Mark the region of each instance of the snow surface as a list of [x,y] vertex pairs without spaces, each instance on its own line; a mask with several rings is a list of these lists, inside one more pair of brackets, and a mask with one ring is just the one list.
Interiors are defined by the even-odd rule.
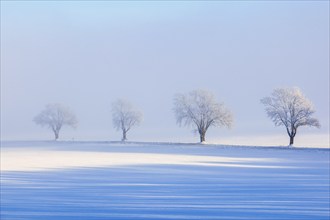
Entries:
[[330,219],[329,164],[329,149],[290,148],[280,147],[254,147],[164,143],[129,143],[107,142],[1,142],[1,219],[22,219],[26,220],[51,219],[163,219],[311,219]]

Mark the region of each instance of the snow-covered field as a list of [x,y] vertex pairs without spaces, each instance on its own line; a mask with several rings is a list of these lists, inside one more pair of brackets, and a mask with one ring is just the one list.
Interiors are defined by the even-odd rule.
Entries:
[[156,143],[77,142],[76,142],[1,142],[1,220],[18,219],[30,220],[61,219],[75,219],[79,220],[90,219],[198,219],[203,220],[214,219],[297,219],[326,220],[330,219],[329,164],[329,149],[305,149],[277,147],[250,147],[186,144]]

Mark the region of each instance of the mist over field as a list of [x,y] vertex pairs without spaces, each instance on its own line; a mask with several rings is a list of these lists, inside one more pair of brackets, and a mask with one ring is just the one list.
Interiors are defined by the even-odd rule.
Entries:
[[76,129],[62,128],[60,140],[120,140],[122,135],[113,128],[110,104],[119,98],[127,99],[143,112],[144,119],[140,126],[129,134],[130,141],[198,142],[198,137],[191,132],[193,128],[178,127],[173,110],[173,98],[175,94],[188,92],[195,89],[205,89],[210,91],[233,112],[234,122],[232,129],[210,128],[207,134],[207,141],[211,143],[250,145],[288,145],[288,139],[284,127],[275,127],[267,117],[259,99],[270,94],[274,88],[298,86],[314,104],[316,111],[315,116],[321,122],[321,129],[302,127],[296,137],[295,146],[329,147],[329,1],[279,2],[143,2],[81,1],[66,2],[60,1],[1,1],[1,140],[53,140],[52,132],[36,125],[32,120],[48,103],[60,103],[70,108],[77,116],[79,123]]

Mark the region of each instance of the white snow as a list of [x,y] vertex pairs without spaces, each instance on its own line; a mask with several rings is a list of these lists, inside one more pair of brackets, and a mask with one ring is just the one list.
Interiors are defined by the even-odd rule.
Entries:
[[122,152],[112,152],[111,147],[104,146],[104,152],[73,151],[73,149],[63,149],[66,146],[62,146],[62,149],[49,149],[46,146],[44,149],[26,148],[22,151],[22,149],[4,149],[2,152],[1,169],[4,171],[32,171],[63,168],[86,167],[103,167],[124,166],[147,165],[185,165],[208,166],[244,167],[265,168],[287,168],[284,166],[279,166],[259,165],[260,162],[275,162],[279,159],[269,158],[230,157],[214,156],[186,155],[182,152],[178,154],[162,152],[158,153],[157,147],[154,148],[155,153],[145,153],[139,152],[135,153],[131,153],[129,149],[124,146],[117,146]]
[[129,143],[107,142],[1,142],[1,219],[170,219],[329,219],[329,149],[323,149],[275,147],[254,147],[164,143]]

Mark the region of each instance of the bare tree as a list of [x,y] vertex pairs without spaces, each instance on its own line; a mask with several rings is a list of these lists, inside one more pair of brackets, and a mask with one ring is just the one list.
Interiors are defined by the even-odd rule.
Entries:
[[66,107],[59,104],[50,104],[46,105],[45,109],[36,116],[33,121],[37,124],[42,126],[46,126],[51,129],[54,133],[56,141],[59,137],[59,133],[61,129],[64,125],[67,125],[72,127],[75,128],[77,124],[77,120],[75,115]]
[[114,128],[118,130],[122,130],[122,141],[126,141],[127,139],[127,133],[132,127],[137,126],[141,123],[142,119],[142,113],[138,110],[136,110],[130,102],[120,99],[118,100],[112,104],[112,112],[113,124]]
[[293,87],[295,88],[280,88],[274,90],[271,96],[261,99],[261,103],[266,106],[265,110],[269,118],[271,118],[275,125],[276,126],[285,126],[287,133],[290,138],[289,145],[293,145],[295,136],[299,127],[302,126],[313,126],[319,128],[321,123],[315,118],[310,117],[315,111],[311,102],[302,93],[299,88]]
[[174,110],[177,122],[179,125],[190,126],[192,125],[197,127],[196,131],[197,130],[200,136],[200,142],[205,142],[205,136],[207,131],[209,127],[213,126],[218,127],[224,126],[230,128],[233,122],[233,118],[231,112],[227,109],[225,107],[223,103],[218,103],[215,98],[210,92],[202,90],[194,90],[187,94],[177,94],[174,99]]

